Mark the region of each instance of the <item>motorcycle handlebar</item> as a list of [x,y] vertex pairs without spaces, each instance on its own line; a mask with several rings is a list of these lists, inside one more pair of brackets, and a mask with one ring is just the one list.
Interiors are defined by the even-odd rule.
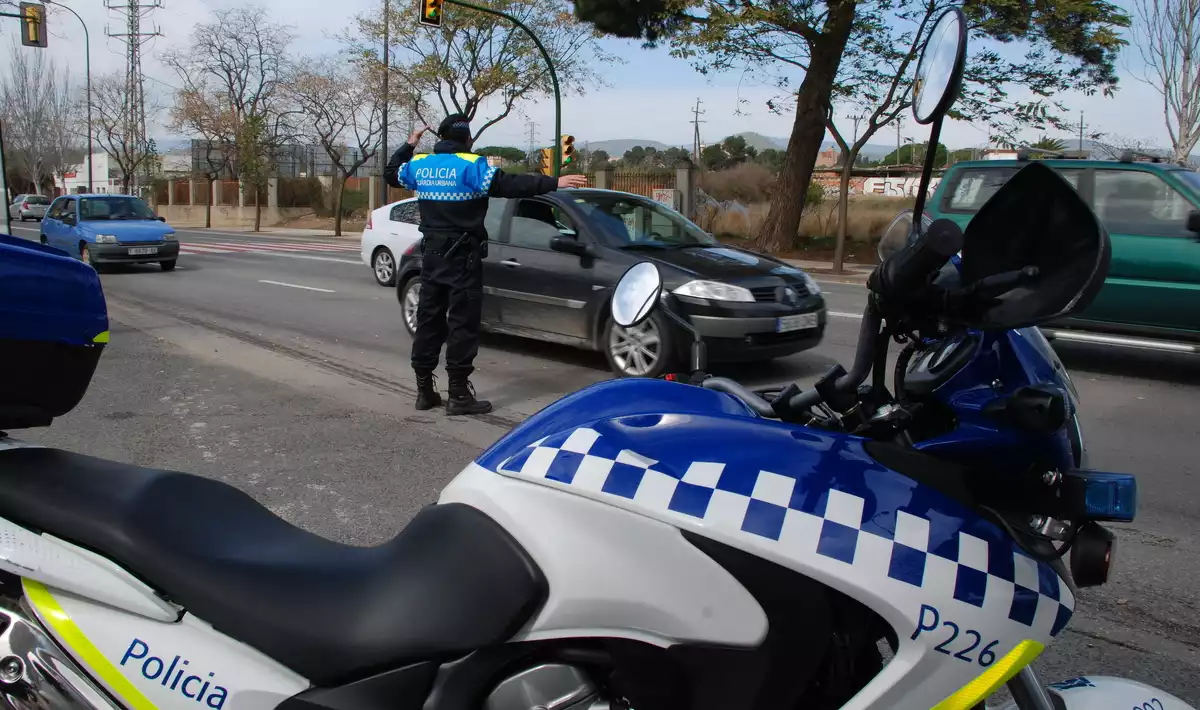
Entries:
[[773,418],[777,416],[771,405],[765,399],[739,383],[731,379],[719,377],[709,377],[702,382],[703,388],[724,392],[738,398],[745,403],[761,417]]
[[[839,378],[834,385],[838,391],[847,392],[854,390],[866,380],[873,366],[876,343],[879,336],[882,319],[880,313],[869,303],[863,314],[854,362],[851,371]],[[821,402],[821,394],[815,389],[809,389],[792,397],[788,404],[789,409],[799,412],[804,411]]]

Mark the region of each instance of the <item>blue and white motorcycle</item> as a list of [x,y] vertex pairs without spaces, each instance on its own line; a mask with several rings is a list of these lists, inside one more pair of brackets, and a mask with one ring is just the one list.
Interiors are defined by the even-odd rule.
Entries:
[[[965,236],[950,223],[934,223],[897,247],[873,274],[856,360],[848,373],[838,367],[810,390],[751,391],[731,380],[706,376],[700,342],[687,381],[619,380],[588,387],[539,412],[483,453],[394,539],[374,549],[339,545],[293,527],[232,486],[200,477],[121,464],[0,437],[0,708],[307,710],[393,709],[592,710],[962,709],[976,708],[1006,683],[1020,710],[1177,710],[1189,706],[1165,692],[1132,681],[1088,676],[1044,687],[1029,665],[1070,623],[1078,587],[1104,583],[1112,561],[1112,536],[1099,523],[1132,520],[1136,501],[1134,477],[1085,470],[1072,382],[1034,325],[1086,306],[1105,277],[1110,245],[1094,216],[1062,179],[1035,163],[1016,175],[975,218]],[[0,404],[0,428],[40,427],[79,403],[109,335],[103,295],[93,270],[50,248],[2,238],[0,248]],[[918,67],[915,115],[937,138],[941,120],[958,92],[967,37],[962,14],[953,9],[938,21]],[[611,299],[614,322],[631,328],[657,307],[684,326],[651,263],[629,269]],[[905,343],[887,389],[888,341]]]

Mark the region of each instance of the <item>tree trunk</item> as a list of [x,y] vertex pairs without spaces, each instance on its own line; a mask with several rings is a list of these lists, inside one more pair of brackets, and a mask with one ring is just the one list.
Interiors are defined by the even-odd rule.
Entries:
[[211,209],[213,201],[215,197],[214,191],[215,189],[215,178],[209,177],[207,181],[208,186],[206,203],[205,208],[205,228],[211,228]]
[[795,118],[776,192],[766,221],[755,245],[767,253],[791,246],[795,240],[804,206],[805,195],[826,131],[826,114],[839,65],[852,29],[857,0],[846,0],[831,5],[819,38],[814,44],[810,64],[797,94]]
[[258,186],[255,184],[255,192],[256,196],[255,203],[255,213],[254,232],[256,233],[261,231],[261,195]]
[[835,273],[842,274],[848,235],[848,208],[849,188],[856,152],[851,148],[844,157],[839,189],[838,228],[832,268]]
[[335,236],[341,236],[342,220],[342,205],[346,181],[344,177],[339,178],[335,176],[336,184],[336,188],[334,194],[334,208],[335,232]]

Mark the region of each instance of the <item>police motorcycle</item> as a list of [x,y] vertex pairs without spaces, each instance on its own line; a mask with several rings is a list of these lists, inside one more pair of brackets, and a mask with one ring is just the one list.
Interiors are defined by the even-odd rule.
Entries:
[[[632,378],[593,385],[542,410],[484,452],[394,539],[373,549],[340,545],[295,528],[232,486],[197,476],[132,466],[0,437],[0,708],[327,710],[386,708],[521,710],[867,708],[976,708],[1006,684],[1019,710],[1122,708],[1173,710],[1189,707],[1169,693],[1132,681],[1090,675],[1044,687],[1029,665],[1070,622],[1078,588],[1105,582],[1113,556],[1112,536],[1099,523],[1132,520],[1137,499],[1133,476],[1085,470],[1074,388],[1034,324],[1087,305],[1105,276],[1110,245],[1095,218],[1063,180],[1034,163],[1001,189],[963,235],[944,223],[919,229],[889,254],[873,276],[853,369],[836,369],[810,390],[751,391],[732,380],[704,375],[703,348],[694,347],[694,373],[686,383]],[[44,426],[79,404],[109,336],[103,293],[96,272],[52,248],[0,236],[0,430]],[[940,18],[918,66],[915,114],[934,134],[957,92],[965,50],[964,16],[953,9]],[[674,313],[655,266],[640,262],[626,273],[611,299],[614,322],[629,328],[657,308]],[[886,389],[887,343],[905,342]]]

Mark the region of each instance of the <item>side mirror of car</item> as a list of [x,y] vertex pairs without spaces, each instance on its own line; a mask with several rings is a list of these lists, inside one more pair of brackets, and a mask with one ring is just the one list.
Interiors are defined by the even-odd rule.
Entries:
[[166,221],[164,216],[159,215],[154,218],[158,221],[162,222]]
[[552,239],[550,245],[552,250],[582,257],[591,255],[587,245],[575,239],[564,237],[557,237]]
[[1200,211],[1193,211],[1188,216],[1186,226],[1188,230],[1200,236]]

